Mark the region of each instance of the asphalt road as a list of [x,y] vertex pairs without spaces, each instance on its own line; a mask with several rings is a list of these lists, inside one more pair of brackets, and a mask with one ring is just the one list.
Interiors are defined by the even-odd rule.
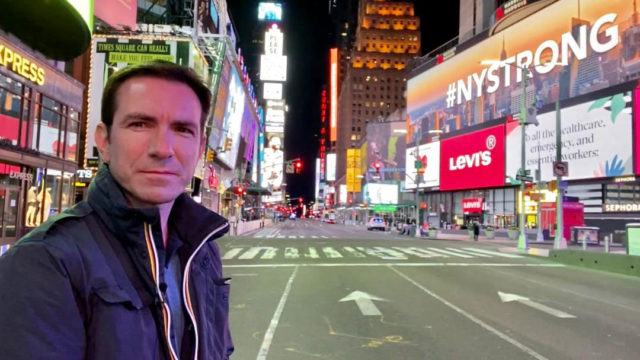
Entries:
[[640,279],[564,266],[539,258],[503,253],[492,244],[461,241],[417,239],[397,236],[395,232],[370,232],[358,227],[321,223],[314,220],[295,220],[282,223],[246,236],[221,238],[219,242],[224,258],[225,274],[233,278],[230,309],[231,328],[236,348],[232,359],[325,359],[330,360],[391,359],[640,359]]

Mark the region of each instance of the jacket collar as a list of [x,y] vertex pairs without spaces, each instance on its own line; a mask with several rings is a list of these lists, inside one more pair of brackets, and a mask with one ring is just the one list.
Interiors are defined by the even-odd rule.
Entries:
[[[141,237],[141,225],[145,222],[154,226],[159,225],[160,218],[158,209],[154,207],[146,208],[131,208],[127,203],[122,189],[111,174],[108,165],[104,164],[99,170],[96,177],[89,187],[88,196],[88,202],[110,231],[114,234],[123,234],[122,239],[137,243],[143,241]],[[169,223],[171,228],[176,231],[181,240],[192,245],[200,242],[213,231],[227,223],[226,219],[212,211],[197,203],[186,193],[182,193],[175,201],[169,217]],[[229,229],[225,229],[218,236],[225,234]]]

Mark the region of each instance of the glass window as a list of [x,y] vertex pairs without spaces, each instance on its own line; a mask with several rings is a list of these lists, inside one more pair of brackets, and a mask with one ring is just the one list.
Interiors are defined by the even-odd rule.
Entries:
[[64,172],[63,174],[61,192],[60,207],[60,211],[63,211],[72,206],[73,202],[73,196],[74,190],[72,185],[74,180],[74,173]]
[[0,138],[10,140],[13,145],[18,145],[19,127],[19,121],[21,113],[22,90],[23,86],[22,84],[6,76],[0,75]]

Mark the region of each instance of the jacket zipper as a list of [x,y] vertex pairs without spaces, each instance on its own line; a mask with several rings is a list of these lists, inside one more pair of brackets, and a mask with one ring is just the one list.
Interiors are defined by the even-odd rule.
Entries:
[[189,276],[191,264],[195,256],[203,246],[212,236],[229,226],[226,222],[225,224],[214,230],[210,234],[206,236],[196,249],[190,256],[187,261],[184,272],[183,277],[183,299],[189,315],[193,325],[195,337],[194,360],[196,360],[198,355],[199,340],[198,335],[198,328],[196,320],[195,313],[193,309],[192,304],[189,288]]
[[154,284],[162,305],[163,323],[164,327],[163,330],[165,337],[166,343],[168,347],[171,360],[178,360],[179,358],[176,354],[175,350],[170,339],[171,325],[171,319],[170,310],[159,287],[159,264],[155,242],[153,237],[151,225],[144,222],[145,239],[148,253],[150,254],[149,258]]

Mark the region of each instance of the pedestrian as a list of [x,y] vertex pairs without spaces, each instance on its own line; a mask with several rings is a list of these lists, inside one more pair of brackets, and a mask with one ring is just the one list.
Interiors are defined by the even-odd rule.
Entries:
[[213,240],[227,232],[229,225],[224,218],[200,205],[184,192],[205,149],[204,124],[210,108],[211,93],[192,70],[165,61],[155,61],[119,70],[108,80],[102,97],[101,122],[95,131],[95,140],[104,163],[89,187],[88,198],[49,220],[23,238],[0,259],[0,354],[7,359],[153,359],[228,359],[233,350],[228,324],[229,279],[223,277],[219,248]]
[[473,222],[473,227],[474,241],[478,241],[478,240],[480,229],[479,223],[476,221],[477,222]]

